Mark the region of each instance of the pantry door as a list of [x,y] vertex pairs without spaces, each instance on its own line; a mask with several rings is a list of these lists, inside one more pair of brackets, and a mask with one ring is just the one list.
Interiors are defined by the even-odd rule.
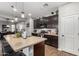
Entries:
[[74,15],[74,52],[79,55],[79,14],[75,14],[77,15]]
[[69,52],[72,52],[74,48],[74,20],[73,16],[70,16],[66,17],[62,20],[64,20],[64,25],[63,23],[64,27],[64,32],[65,44],[65,48],[64,49]]

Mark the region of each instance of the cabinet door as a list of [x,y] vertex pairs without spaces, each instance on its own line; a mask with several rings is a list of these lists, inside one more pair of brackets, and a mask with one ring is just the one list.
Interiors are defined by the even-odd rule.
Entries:
[[73,51],[74,45],[73,46],[74,42],[74,23],[73,19],[74,21],[73,16],[69,16],[63,19],[65,20],[64,23],[64,30],[65,42],[65,50],[71,52]]

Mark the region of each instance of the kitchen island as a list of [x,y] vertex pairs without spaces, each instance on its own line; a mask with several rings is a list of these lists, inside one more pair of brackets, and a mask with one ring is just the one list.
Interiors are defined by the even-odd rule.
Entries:
[[14,51],[17,52],[24,49],[28,47],[32,47],[31,46],[33,47],[33,51],[32,52],[34,56],[44,56],[45,54],[45,46],[44,42],[46,39],[47,38],[43,38],[34,36],[29,37],[26,39],[24,39],[21,37],[18,38],[13,35],[6,35],[5,38],[6,40]]

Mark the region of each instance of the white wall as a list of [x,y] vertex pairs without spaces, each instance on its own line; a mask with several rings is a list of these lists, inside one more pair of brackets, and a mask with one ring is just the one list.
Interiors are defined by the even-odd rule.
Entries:
[[29,23],[29,27],[26,27],[27,35],[27,36],[31,36],[32,31],[33,33],[34,27],[34,22],[32,21],[35,21],[31,18],[29,18],[28,20],[27,18],[26,24]]
[[63,17],[72,15],[77,14],[79,14],[79,9],[78,5],[79,7],[79,2],[75,2],[73,3],[69,3],[65,5],[63,5],[59,7],[59,13],[60,15],[59,16]]
[[[26,30],[27,32],[27,36],[30,36],[33,31],[34,27],[33,23],[34,23],[32,18],[27,19],[25,22],[21,22],[17,24],[17,29],[19,29],[20,31],[21,28]],[[27,25],[29,22],[29,27],[27,27]]]
[[32,18],[29,18],[29,27],[30,25],[29,30],[30,30],[29,32],[30,36],[33,31],[34,27],[34,23]]

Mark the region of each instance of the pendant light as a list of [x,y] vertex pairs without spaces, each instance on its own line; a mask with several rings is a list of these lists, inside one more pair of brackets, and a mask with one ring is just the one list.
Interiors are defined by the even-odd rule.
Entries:
[[21,17],[24,18],[25,17],[24,12],[21,12]]
[[18,18],[16,17],[14,19],[16,23],[18,20]]
[[15,20],[11,20],[12,24],[14,21]]
[[7,17],[6,21],[7,19],[7,26],[5,27],[10,27],[8,21],[9,19]]
[[48,3],[44,3],[43,7],[44,5],[44,7],[48,7]]
[[[15,16],[14,21],[15,22],[19,21],[18,20],[17,16]],[[17,8],[17,2],[15,3],[16,5]],[[17,15],[17,12],[16,13]]]
[[27,15],[31,17],[33,15],[30,13]]
[[17,12],[17,10],[12,4],[11,8],[12,6],[13,11]]
[[21,17],[24,18],[25,17],[24,8],[24,1],[23,3],[23,9],[21,13]]

